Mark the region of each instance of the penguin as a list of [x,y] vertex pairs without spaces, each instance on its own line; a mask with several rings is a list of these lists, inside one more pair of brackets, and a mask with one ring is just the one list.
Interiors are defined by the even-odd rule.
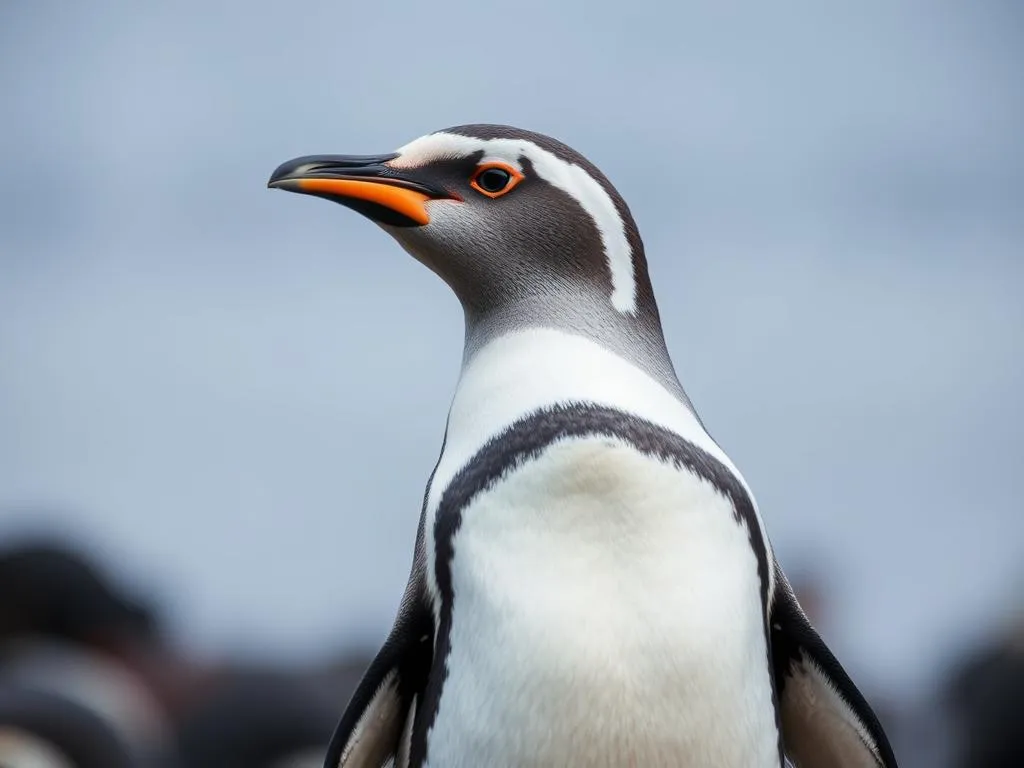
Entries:
[[775,557],[753,494],[735,465],[708,433],[678,379],[666,345],[640,234],[626,203],[602,172],[575,150],[548,136],[506,125],[465,125],[430,133],[384,155],[309,155],[281,164],[267,186],[325,198],[355,210],[375,222],[452,288],[465,314],[464,356],[437,463],[427,482],[409,579],[393,627],[344,711],[326,756],[327,768],[379,767],[659,766],[723,768],[896,768],[894,753],[871,707],[807,619]]
[[16,685],[0,684],[0,766],[7,768],[132,768],[139,764],[114,730],[101,716],[76,702],[54,693]]

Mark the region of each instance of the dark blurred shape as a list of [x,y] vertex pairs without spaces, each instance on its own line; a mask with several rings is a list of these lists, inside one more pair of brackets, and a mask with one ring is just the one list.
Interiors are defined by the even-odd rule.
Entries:
[[150,608],[124,594],[115,591],[97,569],[76,553],[56,544],[34,542],[8,548],[0,553],[0,642],[21,636],[38,635],[87,644],[101,643],[117,637],[154,637],[158,631],[155,616]]
[[970,655],[954,669],[947,692],[961,742],[956,763],[957,768],[1021,768],[1024,764],[1024,618],[1011,631]]
[[164,649],[154,608],[117,587],[86,555],[63,543],[58,537],[40,537],[7,543],[0,552],[0,683],[17,685],[58,696],[92,712],[109,726],[133,754],[144,760],[165,750],[172,708],[190,679],[185,667],[174,664],[174,656]]
[[181,721],[178,732],[178,746],[181,764],[190,768],[275,768],[296,755],[316,754],[321,763],[343,702],[332,703],[320,697],[315,690],[300,677],[280,671],[268,669],[235,672],[193,708]]
[[166,768],[283,768],[320,764],[340,713],[371,659],[359,654],[343,656],[331,664],[290,669],[273,665],[251,666],[228,658],[214,664],[196,660],[176,649],[164,636],[156,607],[125,592],[105,576],[89,556],[69,546],[36,539],[0,549],[0,685],[28,687],[64,701],[108,727],[142,766],[156,764]]
[[94,563],[91,557],[62,544],[37,540],[8,545],[0,554],[0,664],[41,645],[56,643],[102,655],[104,662],[114,662],[137,679],[166,715],[172,716],[189,702],[210,678],[211,670],[179,653],[167,642],[157,617],[156,608],[115,585]]
[[45,765],[55,768],[130,768],[134,765],[127,751],[114,732],[102,719],[84,707],[55,694],[10,686],[0,686],[0,764],[5,768],[24,768]]
[[375,655],[373,651],[347,653],[337,657],[327,664],[317,668],[308,674],[315,677],[315,682],[333,704],[339,717],[346,702],[362,679]]

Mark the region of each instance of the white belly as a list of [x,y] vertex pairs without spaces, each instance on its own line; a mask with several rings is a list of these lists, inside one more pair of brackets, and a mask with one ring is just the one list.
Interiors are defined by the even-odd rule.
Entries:
[[451,568],[454,597],[448,673],[428,747],[429,764],[438,768],[465,766],[698,766],[709,768],[765,768],[779,765],[756,557],[730,503],[707,482],[686,470],[644,455],[624,443],[600,436],[560,441],[473,500],[463,511]]

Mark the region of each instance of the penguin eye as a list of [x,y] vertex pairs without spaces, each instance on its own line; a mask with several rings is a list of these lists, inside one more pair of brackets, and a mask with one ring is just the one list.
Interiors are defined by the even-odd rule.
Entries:
[[488,193],[495,194],[501,191],[508,185],[511,180],[511,176],[506,169],[492,168],[488,168],[478,175],[476,181],[483,191]]
[[508,193],[524,179],[523,174],[513,167],[504,163],[488,163],[479,167],[470,182],[472,187],[486,196],[496,198]]

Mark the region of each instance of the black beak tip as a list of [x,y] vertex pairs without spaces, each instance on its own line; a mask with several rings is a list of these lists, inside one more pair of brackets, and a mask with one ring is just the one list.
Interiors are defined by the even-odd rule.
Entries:
[[266,185],[268,189],[288,191],[299,191],[299,178],[278,177],[276,174],[271,176]]
[[270,176],[267,183],[267,188],[286,188],[284,183],[301,175],[301,171],[307,169],[312,165],[310,157],[300,157],[285,162],[279,165]]

